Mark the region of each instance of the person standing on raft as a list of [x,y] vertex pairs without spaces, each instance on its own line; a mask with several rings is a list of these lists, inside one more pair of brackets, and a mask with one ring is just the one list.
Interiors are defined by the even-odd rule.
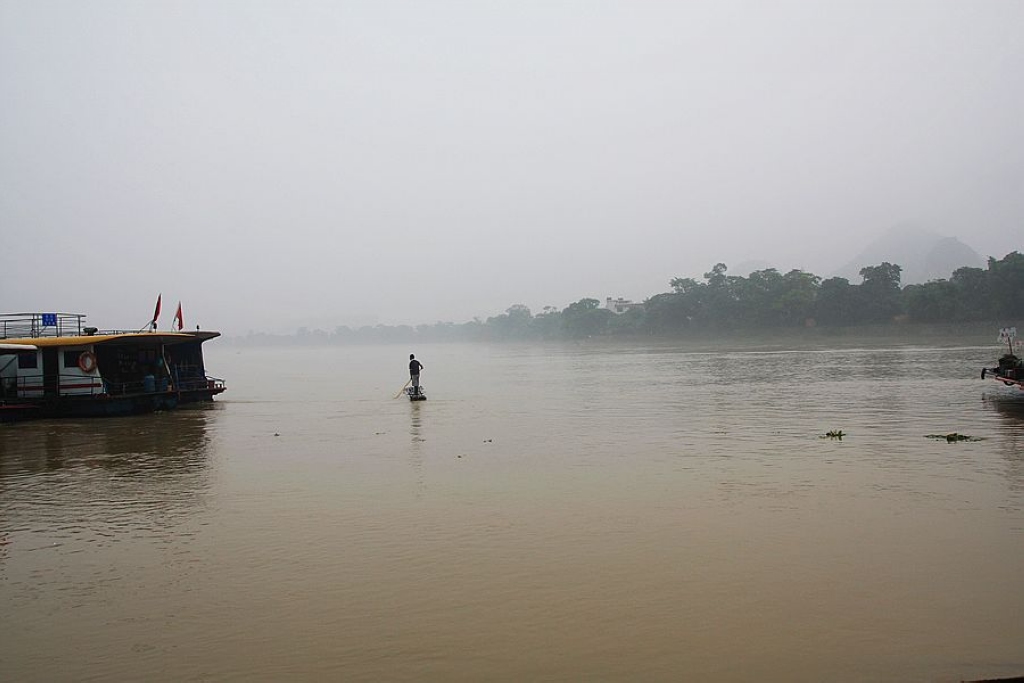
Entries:
[[418,395],[420,393],[419,389],[420,385],[419,379],[420,371],[424,366],[417,360],[415,358],[414,354],[410,354],[409,371],[414,395]]

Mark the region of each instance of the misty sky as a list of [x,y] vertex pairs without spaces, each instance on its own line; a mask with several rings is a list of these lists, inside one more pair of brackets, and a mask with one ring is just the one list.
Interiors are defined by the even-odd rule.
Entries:
[[158,292],[164,295],[164,328],[180,298],[187,324],[242,335],[245,331],[469,320],[499,314],[512,304],[563,307],[584,296],[641,299],[667,290],[671,277],[699,277],[718,261],[734,266],[752,259],[826,275],[894,225],[910,222],[962,240],[987,257],[1024,247],[1024,2],[944,1],[908,2],[382,2],[240,1],[140,2],[0,0],[0,312],[59,311],[86,313],[99,328],[145,325]]

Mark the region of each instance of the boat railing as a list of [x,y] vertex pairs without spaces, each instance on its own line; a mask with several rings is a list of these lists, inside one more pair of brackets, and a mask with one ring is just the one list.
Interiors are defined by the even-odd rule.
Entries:
[[173,365],[171,372],[175,388],[181,391],[194,391],[212,389],[224,390],[225,386],[223,379],[215,378],[207,375],[202,365],[197,363],[180,362]]
[[98,330],[90,334],[107,335],[135,335],[144,332],[153,332],[153,330],[147,326],[141,329],[135,329],[131,330],[123,329],[112,329]]
[[[79,396],[100,395],[106,393],[105,385],[98,377],[86,376],[79,374],[58,374],[55,379],[56,383],[52,385],[60,396]],[[23,398],[43,398],[50,387],[49,379],[39,375],[10,378],[9,382],[13,380],[16,395]]]
[[0,314],[0,338],[26,338],[79,336],[90,332],[95,333],[95,329],[84,327],[85,315],[68,313],[13,313],[11,314]]
[[170,390],[166,380],[161,383],[150,377],[142,380],[138,380],[119,382],[112,382],[104,379],[105,392],[109,395],[124,395],[165,392]]
[[179,378],[174,387],[180,391],[194,391],[212,389],[218,389],[222,390],[226,387],[223,379],[216,378],[204,375],[185,377]]
[[[59,374],[56,379],[56,391],[61,396],[99,396],[104,395],[117,396],[171,392],[175,390],[168,378],[156,378],[151,375],[138,380],[115,382],[104,378],[71,374]],[[4,391],[25,398],[45,398],[48,387],[41,375],[24,377],[10,378],[9,382],[14,381],[14,386]],[[200,383],[201,388],[208,388],[205,380]]]

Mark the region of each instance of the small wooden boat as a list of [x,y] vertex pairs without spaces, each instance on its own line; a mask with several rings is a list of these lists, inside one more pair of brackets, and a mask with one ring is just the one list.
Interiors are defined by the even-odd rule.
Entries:
[[1016,338],[1016,327],[1000,329],[999,341],[1007,343],[1008,347],[1008,352],[1000,357],[996,367],[982,369],[981,375],[982,379],[989,377],[1009,387],[1015,387],[1020,390],[1024,390],[1024,361],[1014,353],[1015,348],[1020,349],[1020,343]]
[[424,388],[422,385],[419,388],[409,387],[406,389],[406,393],[411,401],[423,401],[427,399]]

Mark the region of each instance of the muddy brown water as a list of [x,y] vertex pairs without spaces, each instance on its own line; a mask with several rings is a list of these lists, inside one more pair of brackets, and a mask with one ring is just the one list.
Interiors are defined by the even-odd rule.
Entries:
[[[1024,658],[1024,398],[978,377],[999,349],[969,346],[695,350],[669,345],[485,346],[241,349],[217,341],[206,346],[210,371],[228,380],[229,391],[213,406],[130,418],[0,425],[0,679],[15,681],[150,680],[540,681],[953,681],[1021,675]],[[396,399],[410,350],[423,360],[427,402]],[[955,432],[980,439],[950,443],[925,436]]]

